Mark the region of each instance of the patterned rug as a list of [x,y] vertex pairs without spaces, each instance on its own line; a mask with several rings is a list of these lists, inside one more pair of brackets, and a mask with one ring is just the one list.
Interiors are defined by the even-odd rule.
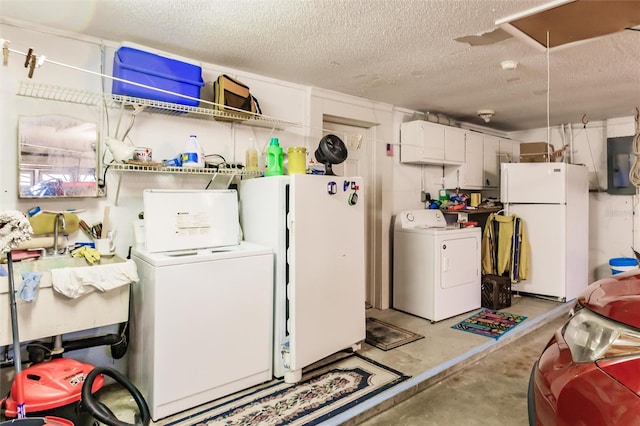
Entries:
[[513,328],[523,322],[528,317],[487,309],[485,309],[451,327],[451,328],[498,339]]
[[274,381],[258,389],[254,388],[231,395],[223,400],[219,400],[191,411],[188,415],[182,414],[181,418],[170,418],[161,423],[165,426],[213,426],[258,425],[262,426],[283,425],[316,425],[352,407],[409,378],[401,373],[358,354],[354,354],[333,363],[304,374],[302,381],[296,384],[287,384],[280,380]]
[[425,337],[415,333],[380,320],[375,318],[370,317],[366,319],[366,337],[365,342],[369,344],[385,351],[395,348],[420,339]]

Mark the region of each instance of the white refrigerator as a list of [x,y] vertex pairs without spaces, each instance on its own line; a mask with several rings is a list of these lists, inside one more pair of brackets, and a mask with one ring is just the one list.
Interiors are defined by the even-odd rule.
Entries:
[[246,241],[268,246],[274,250],[274,337],[273,372],[276,377],[283,377],[287,383],[295,383],[301,379],[303,368],[344,349],[358,350],[365,337],[365,261],[364,204],[361,178],[318,175],[275,176],[243,180],[239,188],[241,225]]
[[588,213],[589,209],[588,188],[588,172],[585,166],[551,162],[549,163],[503,163],[501,173],[501,199],[505,207],[505,214],[514,214],[523,219],[531,250],[529,275],[527,279],[512,285],[512,290],[548,297],[564,301],[576,298],[588,284],[588,258],[589,236]]

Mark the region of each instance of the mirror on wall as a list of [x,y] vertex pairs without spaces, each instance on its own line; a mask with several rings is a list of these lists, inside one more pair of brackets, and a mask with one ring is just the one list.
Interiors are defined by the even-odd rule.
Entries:
[[98,136],[96,123],[64,115],[42,115],[40,116],[20,116],[18,128],[19,147],[18,152],[19,190],[19,198],[64,197],[98,197],[96,173],[98,161],[97,148]]

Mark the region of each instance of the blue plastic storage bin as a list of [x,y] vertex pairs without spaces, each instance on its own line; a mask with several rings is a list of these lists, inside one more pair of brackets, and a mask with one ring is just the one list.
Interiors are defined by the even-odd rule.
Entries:
[[[129,47],[120,47],[114,55],[113,76],[125,80],[199,99],[201,86],[204,86],[201,67],[191,64]],[[113,79],[112,93],[122,95],[155,100],[191,106],[198,106],[200,101],[189,99]]]

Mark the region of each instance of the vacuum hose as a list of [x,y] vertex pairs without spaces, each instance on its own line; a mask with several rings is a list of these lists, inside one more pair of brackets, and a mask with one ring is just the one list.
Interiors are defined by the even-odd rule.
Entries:
[[[147,426],[150,422],[150,412],[147,404],[144,398],[139,391],[123,374],[116,370],[109,367],[99,367],[94,368],[87,376],[84,381],[81,393],[81,400],[82,408],[99,421],[109,426]],[[135,425],[120,421],[110,409],[96,398],[92,393],[93,382],[99,374],[103,374],[112,378],[126,389],[131,394],[137,405],[140,414],[140,418],[136,417],[136,421]]]

